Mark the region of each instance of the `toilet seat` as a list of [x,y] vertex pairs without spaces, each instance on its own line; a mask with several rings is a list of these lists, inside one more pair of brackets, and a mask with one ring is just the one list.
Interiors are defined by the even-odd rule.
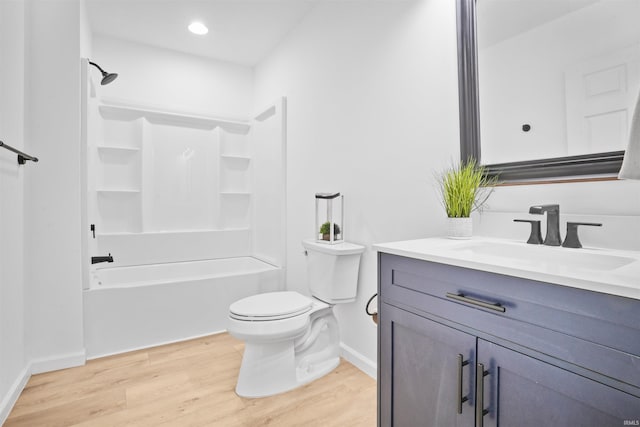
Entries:
[[229,316],[234,319],[244,321],[272,321],[291,318],[306,313],[312,309],[313,303],[311,299],[296,292],[286,291],[282,292],[272,292],[254,295],[244,298],[233,303],[229,308]]
[[[227,331],[240,340],[249,340],[253,342],[273,342],[295,338],[305,332],[309,326],[311,316],[315,313],[325,310],[331,310],[331,306],[314,298],[310,298],[295,292],[271,292],[248,297],[238,301],[230,306],[227,324]],[[276,301],[273,306],[263,306],[269,301]]]

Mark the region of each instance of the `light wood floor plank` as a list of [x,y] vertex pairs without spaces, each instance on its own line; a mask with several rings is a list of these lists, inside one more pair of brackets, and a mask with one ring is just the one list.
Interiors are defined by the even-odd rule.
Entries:
[[235,395],[235,384],[242,358],[243,343],[226,334],[218,334],[197,339],[89,361],[86,366],[37,375],[31,378],[4,426],[55,427],[174,426],[178,427],[203,426],[244,427],[277,426],[367,427],[376,425],[376,382],[344,360],[331,374],[288,393],[260,399],[246,399]]

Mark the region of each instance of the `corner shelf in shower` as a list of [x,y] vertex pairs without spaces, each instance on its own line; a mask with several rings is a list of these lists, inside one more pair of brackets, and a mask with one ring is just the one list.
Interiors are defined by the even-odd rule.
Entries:
[[96,189],[97,194],[125,194],[123,195],[139,194],[141,191],[138,189]]
[[227,191],[223,191],[219,193],[222,196],[229,196],[233,197],[238,196],[247,197],[251,196],[252,193],[250,192],[243,192]]
[[238,155],[233,155],[223,154],[219,156],[223,159],[233,161],[244,161],[248,162],[252,159],[248,156]]
[[96,147],[100,153],[101,152],[114,153],[133,154],[139,152],[140,152],[140,148],[136,147],[116,146],[110,146],[100,145]]
[[201,116],[175,113],[170,113],[162,111],[125,106],[111,105],[103,105],[98,106],[102,118],[111,120],[132,121],[140,118],[144,118],[151,123],[162,124],[212,130],[219,127],[227,132],[245,134],[249,132],[250,124],[238,121],[219,119]]

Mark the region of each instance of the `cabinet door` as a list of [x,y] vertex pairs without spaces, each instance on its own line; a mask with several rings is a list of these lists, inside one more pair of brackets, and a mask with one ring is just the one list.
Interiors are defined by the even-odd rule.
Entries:
[[476,423],[476,427],[506,426],[533,427],[541,427],[591,426],[598,427],[636,425],[640,417],[640,398],[634,396],[550,364],[483,340],[478,339],[478,370],[482,364],[487,375],[478,381],[480,387],[484,381],[482,396],[478,391],[478,404],[482,400],[486,415],[482,416],[483,422]]
[[473,426],[474,418],[473,404],[476,337],[397,308],[382,303],[380,316],[379,426],[411,427],[424,426]]

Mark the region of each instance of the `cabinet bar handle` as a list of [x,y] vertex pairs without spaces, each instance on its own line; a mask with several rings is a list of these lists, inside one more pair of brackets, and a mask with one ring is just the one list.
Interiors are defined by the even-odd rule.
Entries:
[[476,420],[475,427],[483,427],[483,418],[489,411],[484,408],[484,377],[490,374],[484,368],[484,364],[478,363],[476,367]]
[[458,354],[457,358],[458,362],[457,378],[458,390],[457,396],[458,398],[457,404],[458,410],[457,409],[458,414],[462,414],[463,408],[463,403],[468,401],[468,396],[462,396],[463,390],[462,391],[463,385],[463,367],[469,364],[469,361],[463,361],[463,354]]
[[466,296],[461,293],[456,294],[447,292],[446,297],[473,305],[492,310],[504,313],[507,309],[498,303],[492,303],[483,301],[473,298]]

